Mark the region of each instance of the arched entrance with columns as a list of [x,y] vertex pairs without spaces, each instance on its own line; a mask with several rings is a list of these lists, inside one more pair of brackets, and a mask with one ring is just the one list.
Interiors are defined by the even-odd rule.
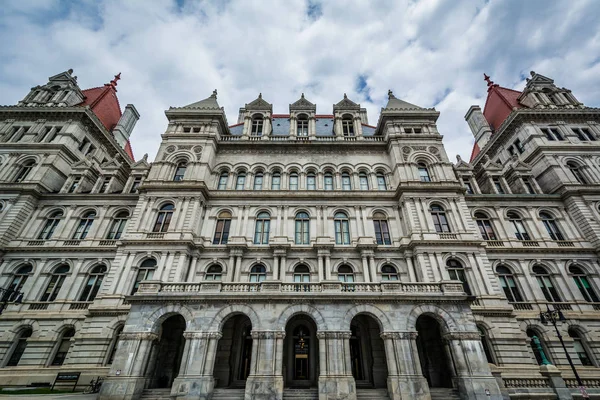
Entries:
[[149,388],[166,388],[171,387],[175,378],[179,375],[179,371],[185,345],[184,332],[186,328],[186,320],[179,314],[168,317],[161,325],[158,334],[158,340],[154,341],[150,354],[149,361],[149,375],[150,379]]
[[366,314],[358,314],[352,320],[350,326],[351,333],[350,342],[350,354],[352,370],[352,374],[355,380],[357,388],[386,388],[387,384],[388,370],[384,343],[380,336],[381,332],[379,322],[371,316]]
[[290,388],[302,388],[317,387],[319,374],[319,352],[317,334],[317,326],[315,322],[309,315],[303,314],[297,314],[288,321],[286,325],[286,333],[283,350],[283,366],[284,386]]
[[252,323],[248,316],[241,314],[236,314],[227,319],[223,325],[221,330],[222,336],[217,345],[217,350],[214,369],[215,387],[245,387],[248,376],[251,368],[253,339],[252,338]]
[[451,363],[451,355],[450,351],[442,338],[442,328],[439,322],[431,316],[426,314],[418,317],[416,324],[416,328],[418,333],[417,340],[417,346],[422,372],[428,383],[429,387],[436,388],[453,388],[453,371]]

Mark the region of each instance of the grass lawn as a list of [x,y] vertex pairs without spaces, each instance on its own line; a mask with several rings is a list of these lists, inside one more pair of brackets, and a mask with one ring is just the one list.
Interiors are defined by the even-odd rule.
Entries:
[[42,388],[22,389],[18,389],[12,390],[8,389],[0,388],[0,394],[7,395],[20,395],[43,394],[55,394],[72,393],[72,390],[52,390],[49,388]]

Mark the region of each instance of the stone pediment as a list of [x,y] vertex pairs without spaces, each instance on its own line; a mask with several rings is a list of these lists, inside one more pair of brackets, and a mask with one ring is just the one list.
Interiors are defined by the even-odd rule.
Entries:
[[144,154],[143,158],[136,162],[132,164],[131,168],[133,169],[140,170],[145,170],[149,168],[151,166],[150,165],[147,160],[148,158],[148,153]]
[[88,158],[84,158],[79,161],[73,164],[71,168],[74,170],[85,170],[89,169],[92,165],[92,163]]
[[302,93],[301,98],[295,102],[289,105],[289,107],[290,113],[295,110],[304,110],[309,111],[316,112],[316,105],[307,100],[304,96],[304,93]]
[[101,164],[101,168],[105,170],[113,170],[118,169],[120,168],[122,164],[116,160],[114,159],[113,159]]
[[55,75],[51,77],[49,77],[49,84],[60,82],[71,83],[72,85],[77,86],[77,77],[72,76],[73,71],[74,70],[70,69],[69,70]]
[[511,169],[515,170],[516,171],[523,171],[527,172],[531,171],[531,166],[523,161],[519,160],[517,155],[514,156],[514,161],[511,165]]
[[455,157],[457,158],[457,162],[454,166],[455,169],[458,170],[469,170],[469,171],[473,170],[473,166],[469,163],[465,162],[461,157],[462,156],[458,155]]
[[552,85],[554,84],[554,80],[552,79],[537,73],[531,70],[530,75],[531,73],[531,78],[527,78],[527,82],[528,86],[531,85],[541,84],[542,85]]
[[207,98],[194,103],[189,104],[181,108],[192,109],[200,109],[219,110],[221,109],[217,101],[217,90],[215,89],[211,95]]
[[346,94],[344,94],[344,98],[339,102],[338,103],[333,105],[333,108],[334,112],[338,110],[345,110],[360,111],[360,104],[358,104],[352,101],[348,98]]
[[262,93],[259,93],[259,94],[258,98],[251,102],[246,104],[245,107],[246,110],[272,111],[272,104],[269,103],[262,98]]

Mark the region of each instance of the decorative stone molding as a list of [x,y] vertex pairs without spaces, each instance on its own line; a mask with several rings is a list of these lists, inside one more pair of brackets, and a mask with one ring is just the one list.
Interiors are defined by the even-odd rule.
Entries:
[[350,339],[351,335],[351,331],[321,331],[316,333],[316,335],[318,339]]
[[153,332],[124,332],[120,334],[119,339],[122,340],[147,340],[152,341],[158,339],[158,334],[157,334]]
[[382,332],[380,335],[381,339],[385,339],[410,340],[415,340],[418,336],[418,332]]
[[285,332],[283,331],[256,331],[252,330],[251,335],[253,339],[281,339],[285,338]]
[[443,339],[448,340],[480,340],[480,333],[478,332],[447,332],[442,335]]
[[223,336],[221,332],[199,332],[193,331],[187,332],[187,331],[183,333],[184,338],[189,339],[219,339]]

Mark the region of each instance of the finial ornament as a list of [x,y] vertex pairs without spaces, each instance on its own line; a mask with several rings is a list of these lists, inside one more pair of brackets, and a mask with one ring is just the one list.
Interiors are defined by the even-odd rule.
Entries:
[[344,99],[347,99],[347,95],[348,94],[344,93]]
[[117,85],[117,81],[121,79],[120,76],[121,76],[121,72],[118,73],[118,74],[114,76],[114,79],[110,81],[111,86],[116,87]]
[[146,161],[147,161],[148,157],[148,153],[145,153],[143,157],[143,160]]
[[259,93],[259,94],[258,98],[261,99],[262,99],[262,93]]
[[388,98],[390,99],[395,98],[391,89],[389,89],[388,92]]
[[489,87],[493,85],[494,83],[487,74],[484,73],[484,79],[487,83],[488,88]]
[[305,96],[304,97],[304,93],[303,94],[302,92],[301,97],[303,100]]
[[214,91],[213,89],[212,96],[210,97],[215,97],[216,99],[217,95],[217,89],[215,89]]
[[532,76],[533,78],[536,74],[535,71],[530,71],[531,78]]
[[462,162],[462,159],[460,155],[458,153],[456,156],[457,162],[460,162],[458,163]]
[[74,70],[71,68],[67,71],[69,74],[72,74]]

